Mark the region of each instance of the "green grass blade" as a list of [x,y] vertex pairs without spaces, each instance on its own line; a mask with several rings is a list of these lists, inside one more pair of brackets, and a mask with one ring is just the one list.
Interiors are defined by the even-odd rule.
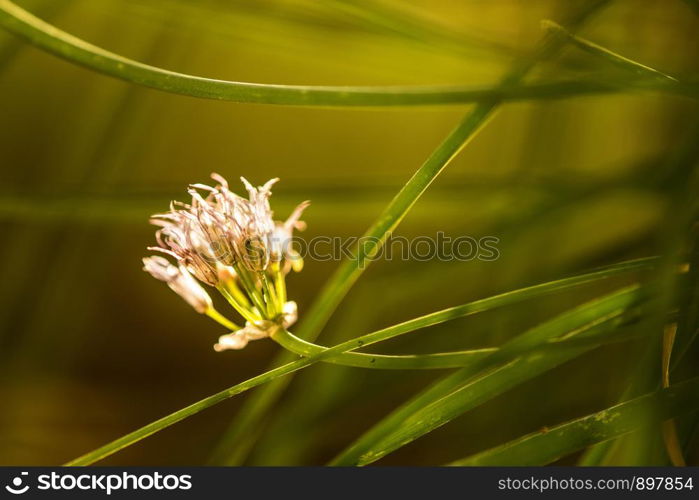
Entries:
[[[671,152],[660,166],[661,170],[667,173],[669,181],[664,188],[667,192],[668,199],[672,200],[667,209],[666,223],[658,236],[662,250],[655,276],[657,297],[653,319],[645,328],[660,332],[667,324],[666,314],[670,310],[679,308],[677,345],[673,354],[674,362],[671,371],[675,369],[692,342],[694,330],[685,322],[690,318],[687,300],[691,300],[685,292],[694,290],[692,280],[696,273],[696,242],[686,236],[691,235],[697,211],[696,192],[699,187],[699,178],[696,167],[699,156],[699,123],[695,119],[684,133],[682,142]],[[650,455],[656,452],[648,435],[641,431],[620,439],[596,444],[584,452],[579,461],[579,465],[588,466],[608,465],[621,462],[626,465],[651,463]],[[648,346],[629,385],[621,396],[620,403],[660,387],[660,375],[656,370],[660,362],[660,342]],[[677,284],[677,267],[689,264],[685,286]],[[685,293],[678,293],[684,287]]]
[[371,227],[367,230],[362,239],[363,243],[357,250],[356,258],[343,261],[321,291],[319,296],[308,312],[299,334],[303,339],[316,336],[349,290],[371,262],[371,259],[381,247],[386,238],[399,224],[430,185],[458,153],[477,133],[484,125],[496,107],[496,103],[484,103],[479,105],[459,124],[407,182]]
[[[297,333],[302,339],[314,341],[336,308],[366,267],[366,257],[377,251],[389,232],[394,229],[449,161],[479,130],[500,104],[500,100],[490,100],[479,103],[465,118],[418,170],[364,235],[368,244],[359,249],[356,260],[343,262],[321,291]],[[233,421],[224,435],[218,449],[230,448],[225,464],[238,465],[252,445],[252,440],[248,437],[256,434],[250,429],[258,424],[283,392],[291,380],[286,379],[270,385],[252,397]],[[560,48],[561,42],[551,37],[545,39],[531,58],[516,62],[502,80],[502,85],[518,84],[540,60],[548,58]],[[596,0],[580,10],[569,20],[568,25],[576,28],[598,10],[608,4],[610,0]],[[277,366],[290,358],[282,355],[272,363]],[[238,440],[245,443],[245,449],[236,449],[235,444]]]
[[[404,186],[365,234],[362,240],[368,243],[358,248],[356,259],[344,261],[323,288],[307,313],[297,332],[299,337],[304,339],[315,340],[336,308],[370,262],[369,257],[378,250],[390,231],[394,229],[446,165],[481,127],[496,108],[494,102],[478,105],[453,131]],[[275,402],[288,384],[290,380],[286,379],[269,385],[246,404],[223,437],[221,446],[228,448],[243,437],[251,435],[251,427],[259,424],[261,418]],[[283,353],[272,362],[274,366],[287,362],[290,358],[289,353]],[[238,457],[245,454],[232,449],[231,453],[236,455],[236,461],[231,460],[230,456],[224,460],[226,465],[237,463]]]
[[[362,453],[354,456],[350,453],[339,456],[329,465],[367,465],[376,461],[395,450],[411,442],[459,415],[476,407],[518,385],[592,350],[596,346],[580,346],[563,344],[554,349],[547,349],[544,355],[537,351],[521,356],[513,361],[482,372],[466,381],[457,373],[443,380],[433,387],[435,389],[412,401],[403,408],[411,408],[410,412],[401,412],[405,421],[410,427],[406,432],[388,433],[387,437]],[[614,321],[608,321],[590,328],[586,333],[607,337],[618,327]],[[461,401],[456,401],[452,398],[445,401],[446,411],[428,405],[435,404],[436,394],[446,394],[445,398],[455,393],[456,390]],[[400,422],[392,420],[392,430],[400,429]],[[358,450],[353,447],[347,451]],[[421,420],[427,418],[434,420]]]
[[[446,321],[505,306],[593,281],[608,278],[618,274],[651,267],[656,263],[656,258],[645,258],[620,263],[602,268],[592,272],[508,292],[433,313],[381,330],[388,334],[380,340],[386,340],[395,336],[442,323]],[[442,369],[466,366],[495,352],[495,348],[420,355],[382,355],[350,352],[341,354],[324,360],[329,363],[347,366],[375,369]],[[295,354],[306,356],[313,356],[327,349],[326,347],[307,342],[286,331],[280,331],[271,338]]]
[[[333,358],[324,361],[334,364],[367,369],[389,369],[394,370],[417,369],[445,369],[466,366],[493,353],[495,348],[426,354],[406,355],[386,355],[362,353],[343,353]],[[272,335],[272,339],[290,352],[306,357],[312,356],[327,351],[326,347],[307,342],[295,336],[286,330],[280,329]]]
[[332,465],[364,465],[377,460],[394,450],[414,440],[498,394],[585,352],[591,348],[570,346],[546,355],[530,354],[503,364],[499,364],[521,353],[545,345],[555,338],[568,334],[579,335],[587,330],[587,334],[601,330],[606,333],[610,325],[614,328],[624,310],[641,300],[643,291],[637,287],[630,287],[586,304],[535,327],[507,343],[495,353],[482,361],[461,369],[442,379],[406,403],[374,426],[331,462]]
[[459,86],[389,87],[346,87],[300,86],[250,83],[219,80],[184,74],[152,66],[129,59],[86,42],[45,22],[8,0],[0,0],[0,26],[40,48],[61,58],[122,80],[167,92],[201,98],[238,102],[304,106],[357,106],[362,107],[461,104],[497,100],[547,99],[589,94],[615,92],[638,89],[655,89],[695,96],[699,93],[696,85],[678,86],[647,85],[636,86],[629,82],[574,81],[527,85],[520,85],[514,82],[494,87],[478,88]]
[[[236,395],[258,386],[306,367],[330,357],[369,345],[391,337],[386,331],[380,331],[348,341],[328,349],[316,355],[298,360],[269,371],[226,389],[142,427],[93,451],[64,464],[68,466],[81,466],[90,465],[146,438],[174,424]],[[547,351],[557,351],[563,349],[572,350],[576,352],[589,349],[603,343],[625,340],[633,337],[624,337],[616,339],[583,339],[580,343],[576,340],[569,340],[540,347]],[[540,356],[532,352],[531,356]]]
[[644,395],[604,410],[549,429],[531,434],[494,448],[452,463],[449,465],[464,466],[476,466],[511,465],[522,466],[545,465],[587,446],[615,438],[648,424],[661,422],[699,408],[699,377],[672,385],[668,388]]
[[312,356],[291,362],[235,385],[153,422],[139,429],[65,464],[69,466],[77,466],[88,465],[105,458],[151,435],[216,404],[259,385],[261,385],[327,358],[363,347],[399,335],[408,330],[401,324],[396,326],[356,338],[327,349]]
[[392,5],[384,2],[347,0],[333,0],[323,3],[323,8],[337,11],[382,32],[400,37],[405,40],[419,43],[425,47],[437,49],[442,53],[448,53],[458,56],[472,56],[481,52],[491,57],[506,58],[510,59],[523,54],[516,48],[499,42],[493,41],[474,35],[455,31],[442,23],[438,24],[424,16],[418,15],[401,5]]
[[623,56],[597,44],[573,34],[560,25],[550,20],[546,20],[541,23],[545,29],[567,40],[575,46],[588,53],[601,58],[616,66],[640,75],[676,83],[677,79],[653,68]]
[[315,363],[366,346],[451,319],[502,306],[592,281],[607,278],[625,272],[643,269],[653,266],[656,258],[646,258],[621,263],[605,267],[592,272],[530,287],[510,292],[424,316],[347,341],[303,359],[297,360],[250,379],[211,396],[143,427],[98,449],[68,463],[67,465],[89,465],[141,440],[167,427],[231,397]]

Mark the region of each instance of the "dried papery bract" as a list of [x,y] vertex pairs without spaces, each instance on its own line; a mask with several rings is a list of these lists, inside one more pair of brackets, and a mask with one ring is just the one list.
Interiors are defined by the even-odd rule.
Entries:
[[[267,337],[276,326],[287,327],[296,321],[297,311],[296,303],[286,299],[285,275],[292,269],[300,271],[302,267],[302,258],[292,247],[293,230],[304,230],[305,224],[299,219],[309,202],[302,202],[285,221],[274,221],[270,204],[271,188],[279,179],[273,179],[257,188],[241,176],[242,182],[248,194],[248,198],[241,197],[230,190],[227,181],[219,174],[211,174],[217,185],[193,184],[188,187],[191,203],[172,202],[168,213],[154,215],[150,221],[161,228],[156,232],[157,246],[148,248],[174,258],[178,266],[171,265],[165,257],[149,257],[146,269],[159,279],[165,281],[191,304],[192,296],[183,295],[184,284],[191,288],[187,278],[205,293],[194,278],[217,289],[245,320],[245,326],[221,337],[215,347],[217,351],[242,348],[251,340]],[[227,326],[233,323],[216,313],[208,315]],[[162,279],[171,275],[173,270],[179,271],[182,277],[177,281]],[[214,311],[209,298],[209,310]]]
[[163,257],[157,256],[143,258],[144,270],[150,273],[153,277],[166,283],[174,291],[195,309],[198,313],[203,314],[212,307],[212,302],[209,295],[187,270],[184,266],[174,266],[168,260]]
[[[262,320],[254,322],[247,322],[245,327],[229,334],[219,337],[218,343],[214,345],[214,349],[219,352],[225,350],[238,350],[244,348],[250,340],[256,340],[262,338],[268,337],[280,323]],[[293,301],[289,301],[284,304],[281,320],[281,326],[287,328],[294,324],[297,319],[297,304]]]
[[310,201],[305,201],[296,208],[285,222],[276,222],[272,235],[272,239],[270,247],[270,259],[275,262],[280,262],[284,261],[282,268],[285,274],[292,269],[297,272],[301,271],[303,267],[303,261],[302,257],[293,247],[293,232],[295,229],[301,231],[305,230],[306,224],[300,218],[304,210],[310,205]]

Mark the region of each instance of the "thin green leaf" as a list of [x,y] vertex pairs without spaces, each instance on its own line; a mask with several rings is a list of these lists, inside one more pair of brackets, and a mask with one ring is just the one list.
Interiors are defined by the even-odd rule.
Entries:
[[[345,353],[325,361],[335,364],[360,368],[401,370],[408,369],[445,369],[466,366],[493,353],[497,348],[482,349],[439,353],[410,355],[387,355],[360,353]],[[289,351],[298,355],[308,357],[327,351],[326,347],[307,342],[295,336],[286,330],[281,329],[272,334],[272,339]]]
[[570,32],[560,25],[550,20],[546,20],[542,22],[544,28],[553,33],[564,38],[577,47],[586,52],[603,59],[619,67],[637,74],[675,83],[677,83],[677,79],[653,68],[623,56],[593,42],[575,35]]
[[362,107],[461,104],[488,101],[561,98],[570,96],[636,90],[658,90],[674,92],[689,96],[697,96],[699,88],[694,83],[681,86],[626,82],[575,81],[525,85],[512,81],[495,87],[481,88],[458,86],[390,87],[347,87],[301,86],[250,83],[211,79],[171,71],[134,61],[91,44],[45,22],[8,0],[0,0],[0,26],[44,50],[72,62],[122,80],[167,92],[195,97],[238,102],[306,106],[358,106]]
[[325,359],[385,340],[457,317],[512,303],[598,279],[603,279],[624,272],[646,268],[653,265],[655,258],[648,258],[624,262],[603,268],[593,272],[517,290],[421,317],[350,340],[301,360],[297,360],[245,381],[162,418],[68,463],[67,465],[89,465],[141,440],[175,423],[231,397]]
[[[410,179],[365,234],[363,240],[367,243],[360,248],[356,259],[344,261],[326,284],[311,307],[298,332],[300,338],[311,341],[315,340],[341,301],[371,261],[367,257],[378,251],[386,237],[400,222],[428,187],[456,154],[480,129],[501,103],[499,99],[480,102],[433,153]],[[252,397],[232,422],[222,439],[219,448],[226,447],[231,449],[226,465],[237,465],[253,444],[255,433],[252,429],[260,423],[264,414],[273,406],[290,382],[287,378],[270,385]],[[545,38],[531,58],[515,62],[510,70],[501,81],[502,86],[518,84],[540,60],[547,59],[560,48],[561,42],[551,37]],[[595,0],[578,11],[567,24],[574,28],[578,27],[599,9],[608,4],[610,0]],[[285,353],[273,360],[273,367],[289,359]],[[239,450],[235,445],[238,441],[245,444]]]
[[448,25],[438,24],[424,16],[419,16],[407,9],[402,5],[395,5],[370,1],[359,2],[355,0],[332,0],[323,3],[321,7],[338,11],[370,26],[393,35],[397,35],[407,40],[418,42],[427,47],[435,47],[457,55],[472,54],[477,51],[485,51],[496,54],[502,57],[511,57],[519,55],[517,48],[513,48],[499,43],[480,38],[476,36],[453,31]]
[[502,346],[498,351],[479,362],[461,369],[442,379],[406,403],[374,426],[331,462],[331,465],[364,465],[375,461],[398,448],[407,444],[500,393],[587,351],[590,347],[562,347],[560,351],[544,355],[540,353],[528,354],[510,361],[519,354],[544,345],[552,339],[565,335],[598,334],[600,330],[605,333],[617,327],[622,313],[628,308],[640,301],[643,295],[639,287],[634,286],[622,290],[569,311],[526,332]]
[[673,385],[669,388],[650,393],[604,410],[543,431],[536,432],[497,447],[451,463],[456,466],[473,466],[512,465],[523,466],[544,465],[593,444],[607,441],[647,425],[675,417],[699,408],[699,377]]
[[[666,223],[657,237],[663,250],[656,274],[654,314],[649,314],[648,324],[642,326],[650,331],[661,332],[666,324],[668,311],[680,306],[680,322],[671,371],[676,367],[693,342],[695,330],[687,329],[686,303],[687,295],[683,298],[681,293],[676,300],[678,267],[685,267],[687,256],[689,269],[687,290],[692,290],[691,281],[694,274],[696,242],[686,241],[695,222],[698,207],[695,194],[699,186],[699,171],[695,168],[699,157],[699,121],[695,120],[685,131],[683,140],[668,156],[661,166],[661,170],[666,173],[668,180],[664,187],[671,202],[666,209]],[[658,452],[649,436],[633,434],[616,441],[599,443],[586,450],[579,461],[579,465],[589,466],[608,465],[619,459],[615,453],[617,449],[624,449],[623,463],[627,465],[650,463],[650,456]],[[635,375],[621,397],[621,402],[659,388],[659,378],[656,369],[661,357],[660,342],[646,346],[647,351],[637,368]]]
[[[441,323],[450,320],[501,307],[582,284],[594,280],[604,279],[618,274],[650,267],[655,261],[655,257],[629,261],[599,269],[593,272],[512,291],[440,311],[385,329],[390,332],[396,331],[401,334]],[[338,355],[323,361],[334,364],[373,369],[441,369],[467,366],[494,353],[496,348],[418,355],[385,355],[351,352]],[[304,341],[289,332],[282,330],[272,337],[278,343],[295,354],[306,356],[314,356],[329,348]],[[381,339],[386,341],[389,336]]]

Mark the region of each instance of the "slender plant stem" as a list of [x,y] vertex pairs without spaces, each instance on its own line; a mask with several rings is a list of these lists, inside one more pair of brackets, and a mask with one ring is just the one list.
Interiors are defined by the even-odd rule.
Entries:
[[619,404],[599,412],[541,431],[528,435],[497,447],[451,463],[452,466],[490,466],[497,465],[522,466],[545,465],[587,446],[612,439],[644,426],[678,416],[699,408],[699,378],[694,378]]
[[[473,378],[481,372],[485,380],[494,367],[524,352],[545,344],[554,338],[571,332],[575,335],[590,329],[594,330],[600,325],[607,325],[644,296],[638,286],[624,289],[583,305],[537,326],[508,342],[491,355],[440,380],[418,395],[407,402],[371,428],[332,461],[330,465],[363,465],[376,460],[438,427],[471,407],[470,399],[458,397],[462,390],[471,391]],[[503,376],[501,383],[510,388],[517,381],[508,379],[507,370],[497,376]],[[542,369],[558,365],[547,359],[542,359]],[[516,365],[513,369],[522,378],[521,368]],[[540,372],[530,365],[530,376]],[[563,353],[562,359],[568,359]]]
[[230,330],[236,330],[240,328],[240,327],[217,311],[214,307],[209,307],[205,312],[206,315],[226,328]]
[[499,101],[562,98],[577,95],[599,94],[637,90],[653,90],[666,91],[696,98],[699,93],[697,84],[667,85],[662,82],[631,82],[570,81],[523,85],[513,82],[495,87],[477,88],[462,86],[386,87],[353,87],[303,86],[250,83],[212,79],[175,72],[134,61],[86,42],[38,18],[9,0],[0,0],[0,26],[38,47],[59,57],[88,68],[129,82],[167,92],[201,98],[238,102],[304,106],[341,107],[411,106],[462,104],[491,100]]
[[368,266],[388,236],[399,224],[430,185],[457,154],[478,132],[485,124],[496,108],[496,103],[479,104],[449,135],[406,183],[371,227],[365,232],[357,249],[356,257],[344,260],[320,292],[319,296],[307,313],[299,331],[300,338],[313,338],[317,336],[346,294]]
[[109,456],[141,440],[182,420],[229,398],[275,379],[311,365],[326,358],[343,353],[390,338],[400,335],[399,327],[394,327],[376,332],[342,343],[311,356],[294,361],[269,371],[226,389],[142,427],[93,451],[66,463],[65,466],[83,466],[92,464]]
[[[344,261],[330,278],[306,315],[297,332],[300,338],[313,342],[317,337],[341,301],[371,261],[368,257],[376,253],[389,233],[394,229],[447,164],[481,128],[497,109],[501,101],[497,99],[488,99],[480,102],[462,121],[412,176],[361,239],[366,243],[359,248],[355,259]],[[275,403],[290,382],[290,378],[285,378],[267,386],[256,394],[245,404],[224,434],[215,452],[216,457],[226,456],[225,463],[229,465],[239,464],[253,444],[252,436],[257,435],[250,430],[261,423],[262,417]],[[518,84],[538,62],[554,54],[563,42],[556,37],[547,36],[531,57],[516,62],[501,80],[501,87]],[[575,14],[567,24],[575,29],[595,12],[606,5],[611,0],[595,0]],[[273,367],[290,360],[289,355],[285,353],[274,359]],[[225,448],[230,450],[226,453],[220,453]]]
[[[390,327],[344,342],[315,355],[288,363],[222,391],[149,424],[70,462],[65,465],[89,465],[108,456],[184,419],[231,397],[310,365],[316,362],[378,342],[450,319],[455,311],[446,310]],[[610,266],[585,274],[517,290],[464,305],[459,313],[463,316],[468,308],[475,312],[513,303],[580,284],[613,276],[624,272],[643,269],[652,266],[657,258],[647,258],[633,261],[629,261]]]
[[256,316],[252,314],[251,309],[242,304],[237,296],[232,293],[226,285],[220,285],[216,287],[223,296],[246,321],[255,322],[262,318]]
[[[477,301],[443,310],[403,323],[403,327],[412,331],[476,313],[522,301],[527,299],[578,285],[593,280],[610,277],[619,273],[651,267],[655,263],[655,258],[644,258],[613,265],[588,273],[508,292]],[[495,351],[495,348],[423,355],[382,355],[350,352],[324,360],[330,363],[348,366],[379,369],[419,369],[452,368],[471,364],[474,360]],[[328,348],[302,340],[286,330],[280,330],[272,338],[293,353],[305,356],[312,356]]]
[[225,280],[222,280],[222,285],[226,290],[234,299],[237,304],[242,307],[246,308],[250,308],[252,304],[244,292],[240,288],[237,282],[237,278],[233,277],[230,277]]
[[[675,296],[677,292],[676,274],[679,268],[681,274],[686,264],[678,258],[689,248],[688,262],[689,272],[695,267],[697,260],[691,249],[693,245],[686,237],[692,230],[697,212],[696,192],[699,188],[699,171],[696,167],[699,156],[699,122],[695,119],[685,132],[683,141],[676,147],[662,164],[662,170],[670,173],[670,181],[666,187],[668,200],[671,200],[665,212],[665,223],[657,240],[662,243],[662,257],[658,260],[656,294],[658,298],[654,303],[655,314],[644,328],[660,332],[667,324],[666,313],[675,307]],[[649,344],[640,362],[635,375],[621,396],[620,403],[655,389],[660,386],[655,369],[662,354],[654,344]],[[624,439],[598,443],[584,452],[577,465],[590,466],[609,465],[614,462],[616,449],[636,440],[632,437],[623,444]],[[690,348],[695,337],[691,329],[678,332],[677,344],[673,349],[671,371],[677,368],[683,356]],[[638,453],[633,453],[633,458],[638,464],[647,463],[649,457],[640,457]],[[682,311],[682,317],[687,320],[686,312]]]
[[[464,368],[445,378],[402,407],[400,411],[391,415],[394,432],[399,432],[403,422],[409,423],[411,434],[418,429],[414,426],[417,421],[413,416],[421,418],[428,416],[434,419],[433,425],[440,426],[445,416],[440,410],[452,407],[455,399],[448,397],[452,394],[458,394],[459,402],[458,412],[462,413],[473,409],[508,390],[609,342],[614,333],[623,322],[622,316],[609,317],[601,322],[595,322],[575,328],[576,335],[580,335],[577,343],[570,340],[556,344],[545,343],[522,353],[514,359],[478,372],[473,371],[466,381],[463,377],[464,371],[477,366]],[[350,460],[349,455],[341,454],[329,464],[334,466],[357,465],[361,466],[370,464],[396,449],[414,440],[421,430],[412,437],[400,432],[400,437],[391,433],[385,434],[385,439],[377,441],[363,452]],[[370,431],[374,438],[379,435],[372,433],[376,427]],[[400,413],[401,419],[393,419]],[[353,446],[346,451],[357,449]],[[367,433],[362,439],[371,435]],[[438,402],[444,398],[443,404]],[[428,426],[430,421],[424,421]],[[431,410],[426,413],[424,409]]]
[[[496,353],[499,348],[487,348],[448,352],[426,354],[404,355],[384,355],[350,352],[346,352],[322,361],[333,364],[358,368],[402,370],[411,369],[438,369],[461,368],[473,365]],[[294,353],[306,357],[310,357],[326,351],[327,347],[305,342],[284,329],[278,329],[272,334],[272,338],[285,348]],[[562,339],[552,339],[549,343],[565,342],[569,345],[600,345],[600,338],[590,339],[586,338],[581,341]],[[613,343],[640,338],[637,334],[632,333],[624,336],[617,335],[608,340]],[[531,349],[538,349],[546,346],[536,346]],[[392,335],[382,340],[394,337]]]
[[[665,420],[661,425],[661,430],[664,444],[668,455],[673,465],[679,467],[686,466],[686,462],[683,455],[682,446],[678,434],[674,419]],[[674,322],[667,325],[664,330],[663,337],[662,364],[661,372],[662,384],[662,388],[666,389],[670,387],[670,362],[678,324]]]
[[550,20],[541,22],[544,28],[553,33],[564,38],[577,47],[586,52],[601,58],[615,65],[624,69],[640,75],[671,82],[676,83],[677,79],[653,68],[623,56],[584,38],[578,36],[570,32],[560,25]]
[[[405,355],[386,355],[359,353],[343,353],[335,357],[325,360],[329,363],[360,368],[379,369],[444,369],[462,367],[470,364],[479,359],[491,354],[496,348],[427,354]],[[327,351],[327,347],[321,346],[307,342],[301,339],[284,329],[280,328],[271,335],[272,339],[286,349],[295,354],[308,357]]]
[[266,315],[268,309],[262,290],[257,288],[257,281],[258,277],[252,272],[247,269],[243,264],[237,263],[239,264],[234,264],[234,268],[239,278],[243,284],[244,288],[247,292],[251,301],[261,316]]

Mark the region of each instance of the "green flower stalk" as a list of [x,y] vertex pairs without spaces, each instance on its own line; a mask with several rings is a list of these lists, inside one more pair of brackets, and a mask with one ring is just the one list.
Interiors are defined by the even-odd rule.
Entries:
[[[249,341],[267,337],[280,326],[286,328],[297,320],[297,304],[287,299],[285,277],[291,270],[300,271],[303,266],[303,259],[292,247],[293,230],[304,230],[305,224],[299,219],[309,202],[301,203],[284,222],[274,221],[269,201],[272,187],[279,179],[273,179],[257,188],[241,177],[248,194],[247,199],[232,192],[224,178],[217,174],[211,174],[217,185],[192,184],[188,190],[192,203],[172,202],[168,213],[153,215],[151,222],[160,228],[156,233],[157,246],[148,248],[174,258],[177,266],[161,256],[144,257],[144,269],[156,278],[166,283],[198,312],[207,315],[233,331],[220,337],[214,349],[218,351],[244,348]],[[216,311],[210,297],[200,283],[216,288],[243,318],[245,326],[240,327]]]

